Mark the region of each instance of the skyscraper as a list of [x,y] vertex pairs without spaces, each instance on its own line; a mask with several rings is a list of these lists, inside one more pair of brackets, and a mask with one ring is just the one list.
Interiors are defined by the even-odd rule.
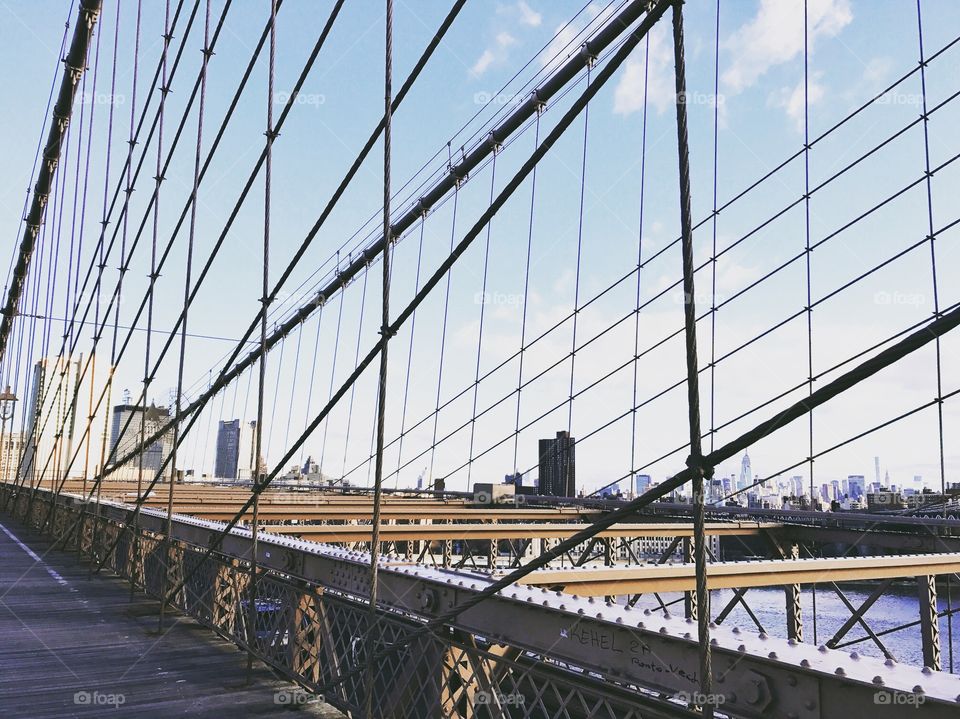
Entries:
[[863,475],[849,475],[847,479],[848,489],[849,498],[859,500],[864,496],[865,478]]
[[238,446],[241,446],[240,463],[238,470],[238,479],[251,482],[255,474],[264,474],[266,470],[266,465],[261,451],[259,461],[255,461],[256,451],[256,433],[257,423],[255,419],[248,423],[247,428],[238,440]]
[[750,458],[746,450],[741,461],[741,468],[738,483],[738,489],[743,489],[753,483],[753,478]]
[[544,495],[576,497],[575,465],[575,438],[571,437],[567,431],[558,431],[555,439],[539,439],[539,493]]
[[641,495],[651,487],[652,483],[652,479],[650,475],[646,474],[637,474],[635,477],[635,491],[637,496]]
[[[110,452],[107,465],[115,465],[140,446],[141,438],[148,439],[170,420],[170,410],[165,407],[157,407],[152,404],[148,407],[138,405],[122,404],[114,407],[111,434]],[[173,451],[172,429],[168,429],[162,436],[143,449],[143,471],[157,472]],[[130,473],[139,471],[140,459],[139,453],[120,465]],[[168,465],[165,470],[171,469]]]
[[240,452],[240,419],[219,421],[218,429],[214,477],[233,480],[237,478]]
[[34,365],[33,381],[25,431],[23,435],[23,455],[21,474],[29,485],[37,479],[53,481],[59,467],[66,467],[71,458],[76,416],[76,406],[73,401],[79,369],[79,362],[58,358],[43,358]]

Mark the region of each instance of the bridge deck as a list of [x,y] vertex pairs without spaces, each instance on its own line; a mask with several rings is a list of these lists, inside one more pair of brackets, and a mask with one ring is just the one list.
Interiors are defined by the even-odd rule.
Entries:
[[[280,679],[257,661],[250,684],[245,683],[246,654],[191,619],[175,615],[168,620],[170,628],[162,637],[157,635],[157,603],[138,594],[131,603],[127,583],[103,576],[89,580],[87,566],[77,564],[72,555],[60,551],[48,552],[49,542],[28,533],[4,516],[0,529],[0,714],[5,717],[135,716],[272,716],[286,708],[277,701],[298,701],[293,685]],[[309,716],[342,717],[340,713],[327,705],[312,703],[300,708]],[[122,697],[124,702],[115,710],[113,700]]]

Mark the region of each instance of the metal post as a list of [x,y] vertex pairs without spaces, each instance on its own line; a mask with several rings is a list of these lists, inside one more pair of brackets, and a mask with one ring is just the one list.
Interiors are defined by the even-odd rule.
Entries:
[[937,608],[936,575],[917,576],[920,622],[922,650],[924,666],[928,667],[936,671],[941,671],[942,667],[940,647],[939,620]]
[[687,465],[693,470],[692,485],[693,489],[696,580],[695,598],[700,662],[700,690],[706,702],[702,707],[703,716],[709,719],[713,717],[711,652],[709,631],[710,615],[710,599],[707,582],[707,550],[705,533],[704,480],[713,475],[713,468],[704,462],[701,443],[694,278],[691,196],[685,83],[685,63],[683,34],[682,1],[678,0],[673,4],[673,31],[675,62],[675,74],[680,194],[681,239],[683,275],[686,356],[690,449]]

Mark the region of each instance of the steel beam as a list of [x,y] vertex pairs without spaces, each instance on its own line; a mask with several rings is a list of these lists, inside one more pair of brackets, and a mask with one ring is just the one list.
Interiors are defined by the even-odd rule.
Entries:
[[[710,589],[724,589],[898,578],[917,576],[918,570],[932,576],[957,572],[960,568],[960,553],[945,554],[905,555],[877,557],[857,557],[838,559],[794,559],[711,563],[708,568],[708,584]],[[695,584],[694,566],[687,564],[673,564],[611,569],[543,570],[531,573],[520,582],[532,586],[560,588],[567,592],[583,596],[597,596],[676,591],[684,592],[693,591]]]

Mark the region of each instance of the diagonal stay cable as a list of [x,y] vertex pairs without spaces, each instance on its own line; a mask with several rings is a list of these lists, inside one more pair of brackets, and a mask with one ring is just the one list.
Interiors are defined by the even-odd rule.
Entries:
[[[256,361],[264,349],[258,346],[238,365],[231,367],[259,322],[260,316],[260,311],[226,361],[217,378],[210,387],[182,411],[157,430],[146,442],[151,443],[161,436],[175,423],[181,422],[184,418],[200,411],[210,399]],[[393,107],[395,111],[424,67],[462,7],[466,0],[458,0],[430,42],[394,100]],[[382,119],[330,200],[305,241],[306,245],[313,239],[356,173],[382,131],[383,124]],[[304,244],[298,250],[268,297],[275,298],[282,285],[306,250]],[[287,332],[281,334],[273,333],[267,342],[266,351],[270,350]],[[198,281],[202,282],[207,268],[221,246],[217,243]],[[114,466],[122,465],[136,454],[135,448],[128,455],[117,460]],[[310,312],[327,297],[321,293],[309,308]],[[288,331],[300,324],[305,315],[289,327]],[[297,92],[296,88],[288,104],[292,104]],[[286,114],[286,109],[277,124],[281,124]],[[182,319],[182,314],[175,325],[174,332]],[[112,470],[107,470],[103,476],[110,474]]]
[[82,0],[78,12],[78,18],[70,48],[64,60],[63,75],[46,144],[43,151],[43,159],[35,186],[33,201],[26,219],[17,262],[13,270],[6,303],[0,323],[0,360],[4,356],[9,335],[18,310],[36,242],[43,220],[52,182],[56,174],[61,148],[69,125],[79,81],[86,67],[87,52],[100,8],[101,0]]
[[[159,107],[151,125],[143,151],[132,179],[128,179],[124,202],[121,211],[120,222],[115,230],[106,252],[106,257],[110,255],[121,226],[124,228],[122,242],[120,272],[117,283],[105,311],[103,320],[94,336],[94,349],[88,356],[83,370],[78,377],[74,391],[73,404],[77,402],[79,388],[92,364],[96,346],[98,344],[108,320],[111,309],[116,309],[114,324],[116,323],[119,312],[119,301],[123,277],[128,270],[133,257],[134,252],[145,227],[156,195],[155,191],[146,210],[134,241],[125,257],[123,255],[125,251],[126,222],[131,195],[135,184],[142,168],[155,133],[157,129],[160,116]],[[153,91],[157,85],[158,74],[153,83],[135,132],[131,132],[132,139],[128,143],[130,147],[124,169],[118,182],[117,193],[125,175],[129,175],[129,171],[132,165],[133,148],[138,144],[136,139],[143,124]],[[199,5],[199,0],[196,0],[193,13],[191,15],[181,44],[168,79],[166,88],[161,88],[161,92],[165,95],[177,69]],[[98,245],[91,257],[91,263],[88,269],[88,276],[95,263],[94,259],[106,233],[107,224],[104,222]],[[189,107],[185,112],[165,167],[168,166],[177,140],[185,122],[186,116],[189,111]],[[105,259],[99,263],[100,272],[96,281],[97,297],[99,301],[99,289],[105,264]],[[170,28],[171,34],[176,25],[184,0],[180,0]],[[93,303],[93,295],[88,300],[81,324],[85,322]],[[167,56],[168,44],[165,44],[158,68],[158,72],[163,68],[164,61]],[[47,412],[42,422],[41,433],[45,430],[53,410]],[[80,338],[78,333],[68,351],[71,357]],[[71,331],[79,307],[76,306],[71,317],[70,326]],[[67,344],[65,336],[58,355],[62,357]],[[134,112],[132,107],[131,112],[131,123],[132,125]],[[59,392],[62,383],[58,383],[56,392]],[[44,398],[49,390],[49,385],[44,391]],[[64,429],[62,422],[58,433]],[[115,350],[116,332],[113,337]]]
[[[586,43],[580,54],[568,61],[541,86],[532,93],[529,99],[490,133],[490,142],[484,142],[463,158],[460,163],[451,166],[449,173],[417,202],[394,226],[394,235],[400,235],[439,201],[492,152],[491,142],[502,142],[516,131],[527,119],[537,113],[544,102],[557,94],[579,71],[588,55],[596,55],[613,43],[647,8],[648,0],[635,0],[626,9]],[[337,274],[330,284],[316,294],[316,299],[300,308],[273,333],[268,340],[266,350],[270,349],[284,336],[294,329],[315,309],[317,301],[321,302],[348,283],[382,252],[383,236],[359,254],[346,270]],[[227,372],[221,372],[220,379],[214,382],[210,389],[186,409],[183,416],[173,418],[147,441],[155,441],[175,422],[203,407],[212,396],[257,361],[262,348],[258,348]],[[232,363],[236,353],[227,361]],[[132,452],[127,459],[136,455]]]
[[[175,134],[162,168],[157,176],[163,177],[169,167],[186,125],[190,113],[200,88],[201,78],[198,76],[182,114]],[[114,354],[112,365],[118,364],[129,345],[134,333],[138,328],[139,319],[152,300],[154,288],[152,281],[141,301],[137,312],[131,324],[126,328],[128,332],[118,352]],[[82,382],[91,366],[96,352],[96,348],[102,336],[109,311],[119,294],[119,282],[104,315],[103,323],[99,323],[94,335],[93,348],[83,370],[79,376],[75,393],[79,391]],[[143,233],[151,210],[155,206],[158,195],[158,185],[153,192],[129,253],[123,265],[124,268],[128,267],[132,259],[133,252]],[[177,232],[175,231],[151,274],[158,275],[170,253],[172,244]],[[164,95],[168,91],[186,43],[186,36],[176,56],[170,75],[165,84]],[[212,43],[214,44],[225,21],[227,13],[233,0],[226,0]],[[97,401],[90,414],[95,416],[108,393],[109,380],[101,392]],[[186,31],[188,35],[200,5],[197,1]],[[91,430],[92,425],[89,420],[79,443],[82,443]],[[144,378],[147,384],[155,377],[156,367],[153,373],[147,373]],[[68,472],[79,454],[76,450],[67,467]],[[132,412],[127,418],[123,431],[124,433],[132,420]],[[187,211],[186,207],[181,217],[181,222]],[[86,314],[81,322],[86,324]],[[140,397],[147,395],[145,390]],[[187,207],[193,200],[192,195]],[[179,231],[180,223],[175,230]],[[208,155],[207,162],[212,158]]]
[[442,280],[453,265],[483,231],[487,224],[521,185],[533,169],[561,137],[590,101],[604,86],[628,57],[633,49],[661,17],[674,0],[659,0],[627,38],[615,55],[597,74],[595,81],[575,100],[543,141],[533,152],[453,250],[435,271],[420,290],[389,326],[383,330],[380,338],[326,405],[289,449],[264,481],[256,485],[250,497],[218,534],[198,560],[171,591],[171,597],[175,595],[212,554],[218,549],[224,539],[253,505],[256,496],[265,490],[303,443],[365,370],[380,353],[382,345],[388,336],[395,334],[416,309]]
[[[857,366],[828,384],[714,451],[702,456],[703,465],[714,466],[742,453],[745,449],[790,423],[807,415],[809,411],[823,404],[960,326],[960,309],[955,309],[923,327],[881,353]],[[566,552],[587,541],[616,524],[634,519],[637,512],[692,480],[696,472],[695,468],[687,467],[670,479],[600,519],[594,521],[583,530],[560,542],[525,565],[493,582],[470,598],[421,625],[372,657],[374,661],[382,660],[417,639],[441,629],[466,611],[506,589],[532,572],[543,568]],[[364,670],[362,666],[348,669],[316,690],[321,693],[327,691]]]

